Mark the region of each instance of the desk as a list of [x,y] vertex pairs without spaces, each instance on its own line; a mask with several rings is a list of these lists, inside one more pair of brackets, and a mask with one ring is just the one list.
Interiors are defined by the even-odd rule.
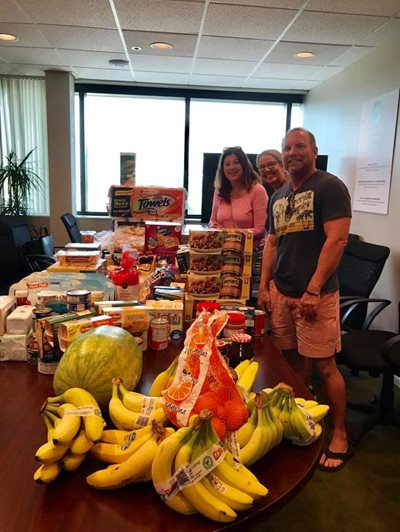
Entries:
[[[75,531],[96,532],[125,532],[129,529],[139,532],[194,532],[220,530],[224,526],[214,523],[199,515],[187,517],[178,514],[171,510],[160,500],[151,483],[138,485],[131,485],[115,491],[99,491],[92,489],[86,484],[85,476],[103,466],[89,455],[83,465],[75,472],[65,472],[54,482],[44,487],[34,483],[32,476],[38,465],[33,458],[37,448],[45,441],[45,426],[38,413],[45,398],[53,394],[51,376],[41,375],[32,367],[22,362],[2,362],[0,366],[0,395],[1,415],[0,445],[2,456],[0,479],[2,490],[0,502],[0,531],[31,532],[68,532]],[[285,504],[298,493],[311,477],[317,464],[322,445],[321,438],[308,447],[296,447],[284,441],[251,468],[269,489],[268,497],[257,501],[252,509],[239,515],[239,519],[230,526],[231,530],[238,529],[262,519]],[[282,381],[292,384],[297,395],[310,398],[309,392],[302,384],[267,336],[254,341],[253,346],[260,368],[254,389],[259,390],[267,386],[271,387]],[[176,345],[167,352],[145,352],[144,357],[144,374],[139,387],[140,391],[147,392],[154,377],[165,368],[179,349]]]

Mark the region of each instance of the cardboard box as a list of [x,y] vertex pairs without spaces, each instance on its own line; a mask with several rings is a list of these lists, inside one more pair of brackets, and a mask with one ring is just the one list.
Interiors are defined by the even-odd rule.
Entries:
[[152,300],[147,300],[146,302],[148,321],[149,327],[153,319],[160,318],[164,318],[168,320],[169,324],[169,336],[170,340],[181,340],[183,337],[184,305],[182,301]]
[[140,338],[140,346],[142,350],[147,350],[147,331],[148,327],[147,312],[147,307],[140,305],[136,306],[122,307],[103,307],[102,311],[104,315],[112,317],[112,324],[121,327],[131,333],[136,338]]
[[110,202],[110,213],[112,217],[131,217],[131,198],[133,191],[133,187],[127,186],[122,186],[112,185],[109,190]]
[[106,259],[101,259],[95,264],[90,264],[86,265],[76,264],[62,265],[58,262],[48,267],[47,270],[48,272],[77,273],[95,273],[103,275],[107,275],[107,263]]
[[0,335],[4,335],[6,331],[6,319],[9,314],[16,308],[16,299],[14,296],[6,295],[0,295]]
[[78,336],[91,329],[104,325],[112,325],[112,318],[109,316],[95,316],[92,317],[64,322],[59,325],[57,333],[58,339],[58,343],[62,351],[64,352],[70,343]]

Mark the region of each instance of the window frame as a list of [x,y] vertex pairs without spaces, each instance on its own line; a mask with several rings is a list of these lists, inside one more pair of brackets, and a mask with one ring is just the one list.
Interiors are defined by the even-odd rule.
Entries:
[[[178,88],[169,88],[102,84],[82,83],[75,83],[75,93],[79,98],[79,115],[80,119],[79,128],[80,158],[80,193],[81,203],[76,210],[79,215],[90,216],[109,216],[104,212],[95,212],[86,210],[86,171],[85,148],[85,120],[84,109],[86,93],[121,95],[173,97],[184,98],[185,106],[184,149],[184,160],[183,187],[188,191],[189,177],[189,166],[190,106],[191,98],[214,101],[218,100],[269,103],[286,103],[286,131],[290,128],[291,120],[292,104],[303,104],[305,94],[296,93],[250,92],[246,91]],[[185,219],[192,221],[199,221],[200,214],[186,214]]]

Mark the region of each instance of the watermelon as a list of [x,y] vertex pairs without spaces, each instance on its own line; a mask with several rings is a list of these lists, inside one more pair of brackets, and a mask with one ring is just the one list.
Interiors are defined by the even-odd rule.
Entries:
[[114,326],[104,325],[90,330],[77,337],[68,347],[61,359],[54,374],[53,385],[56,394],[59,395],[71,387],[80,387],[91,393],[103,409],[107,409],[112,393],[112,385],[111,381],[113,377],[122,377],[126,389],[133,390],[142,375],[143,361],[142,352],[133,336],[122,328]]

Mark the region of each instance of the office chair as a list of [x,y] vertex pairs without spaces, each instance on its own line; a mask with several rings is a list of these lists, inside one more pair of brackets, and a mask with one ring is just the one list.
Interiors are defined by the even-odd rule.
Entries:
[[68,233],[70,240],[70,242],[75,243],[81,243],[81,236],[79,226],[77,220],[73,214],[69,213],[65,213],[60,217]]
[[[339,290],[341,302],[353,299],[356,297],[365,298],[369,297],[381,274],[390,252],[388,247],[367,242],[358,239],[355,234],[349,240],[344,252],[338,269],[339,283]],[[358,329],[362,328],[367,315],[367,303],[356,306],[346,320],[346,324],[347,328]]]
[[[364,435],[376,425],[392,425],[400,429],[400,421],[396,416],[394,406],[394,375],[396,371],[400,374],[400,367],[396,369],[385,360],[384,353],[396,351],[400,361],[400,337],[393,332],[381,330],[370,330],[369,328],[378,314],[391,303],[389,300],[373,298],[359,298],[354,300],[349,300],[342,305],[347,307],[344,316],[344,321],[360,306],[370,305],[371,310],[367,315],[361,330],[350,330],[342,336],[342,347],[339,357],[340,363],[357,372],[366,371],[374,376],[382,374],[382,384],[378,400],[376,405],[347,403],[349,408],[369,414],[358,433],[354,439],[354,445],[357,446]],[[393,338],[397,338],[397,343],[393,343]],[[346,328],[345,322],[342,329]]]

